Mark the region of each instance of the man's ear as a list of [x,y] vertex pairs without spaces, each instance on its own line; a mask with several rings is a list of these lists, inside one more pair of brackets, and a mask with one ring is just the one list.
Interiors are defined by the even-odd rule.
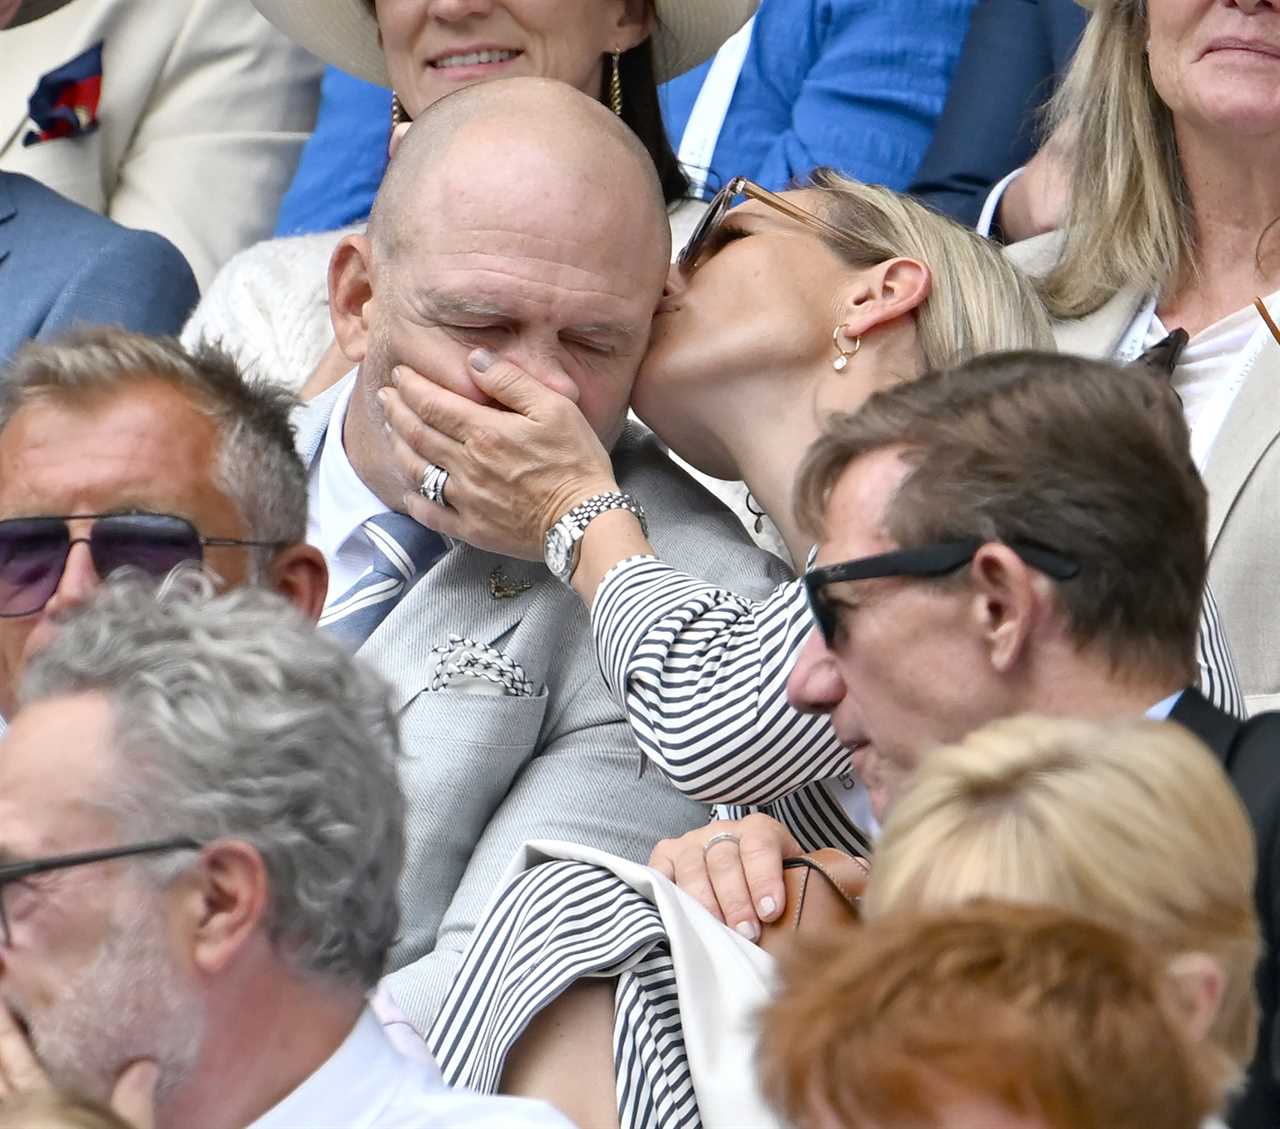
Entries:
[[1207,1039],[1219,1012],[1225,988],[1225,975],[1218,961],[1207,953],[1192,952],[1179,955],[1170,962],[1168,971],[1172,988],[1172,1000],[1178,1018],[1194,1043],[1199,1044]]
[[930,269],[917,259],[897,257],[858,271],[842,289],[838,303],[845,332],[850,338],[863,335],[877,327],[913,313],[925,300],[931,291],[932,277]]
[[1036,624],[1044,614],[1045,593],[1037,582],[1037,574],[1007,545],[990,542],[979,548],[969,569],[973,588],[972,614],[983,640],[992,668],[999,674],[1011,673],[1023,657]]
[[217,975],[242,952],[262,923],[268,902],[269,879],[264,861],[256,849],[242,840],[216,840],[203,848],[198,865],[192,869],[181,891],[181,905],[184,912],[192,962],[202,975]]
[[296,543],[285,547],[275,553],[271,561],[269,587],[287,599],[312,620],[318,620],[325,604],[328,584],[327,564],[320,550],[308,544]]
[[368,351],[369,324],[367,308],[373,297],[372,274],[372,244],[366,235],[349,235],[341,241],[331,256],[328,274],[329,303],[335,338],[344,355],[354,364],[362,363]]

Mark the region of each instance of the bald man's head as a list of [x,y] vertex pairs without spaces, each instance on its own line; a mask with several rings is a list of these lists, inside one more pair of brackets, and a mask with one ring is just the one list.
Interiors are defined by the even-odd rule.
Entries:
[[454,193],[462,183],[532,209],[553,204],[555,196],[581,207],[588,192],[608,207],[601,235],[624,213],[637,223],[652,226],[652,240],[669,261],[670,241],[664,196],[652,159],[634,132],[602,104],[566,84],[542,78],[513,78],[466,87],[437,101],[418,118],[404,136],[388,168],[372,212],[369,231],[377,255],[390,259],[427,233],[420,221],[441,192]]
[[[347,236],[335,251],[330,267],[330,305],[337,342],[360,375],[355,414],[367,417],[370,444],[384,442],[377,391],[390,381],[395,365],[406,365],[463,395],[483,399],[467,368],[467,355],[479,346],[497,353],[575,403],[606,445],[620,434],[633,381],[648,343],[653,314],[662,294],[670,257],[670,234],[661,187],[648,153],[626,126],[600,104],[563,83],[523,78],[479,84],[439,100],[412,125],[390,165],[366,235]],[[385,500],[403,491],[397,471],[369,469],[370,456],[358,473]]]

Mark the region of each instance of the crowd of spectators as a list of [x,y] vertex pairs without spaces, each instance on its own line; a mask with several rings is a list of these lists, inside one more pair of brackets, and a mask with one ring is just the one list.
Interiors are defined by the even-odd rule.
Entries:
[[0,0],[0,1129],[287,1129],[448,1127],[990,1129],[1273,1129],[1280,1124],[1280,632],[1269,552],[1280,502],[1280,186],[1280,1],[1264,0]]

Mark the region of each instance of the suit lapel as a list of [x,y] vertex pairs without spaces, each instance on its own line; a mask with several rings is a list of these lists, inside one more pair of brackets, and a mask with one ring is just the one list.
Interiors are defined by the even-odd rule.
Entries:
[[9,255],[13,245],[14,234],[17,228],[16,220],[18,211],[16,198],[12,189],[14,178],[9,174],[0,171],[0,265]]
[[1111,358],[1120,346],[1136,315],[1147,299],[1146,295],[1136,290],[1125,290],[1118,293],[1097,310],[1081,318],[1054,324],[1054,335],[1059,352],[1094,357]]
[[1242,724],[1238,720],[1213,706],[1196,688],[1192,687],[1185,690],[1169,714],[1169,719],[1184,726],[1206,743],[1225,767],[1229,767],[1231,750]]
[[1257,464],[1280,435],[1280,412],[1275,411],[1275,390],[1280,377],[1280,344],[1268,335],[1254,361],[1214,443],[1203,475],[1209,492],[1208,546],[1210,554],[1238,496]]

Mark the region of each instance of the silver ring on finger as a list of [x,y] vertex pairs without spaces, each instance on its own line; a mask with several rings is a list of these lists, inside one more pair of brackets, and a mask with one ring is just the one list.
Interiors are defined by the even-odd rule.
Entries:
[[428,462],[425,467],[419,489],[420,494],[429,502],[436,505],[446,505],[444,494],[449,476],[449,472],[444,468],[432,463]]
[[705,857],[713,846],[721,842],[732,842],[736,844],[740,844],[740,837],[737,833],[730,831],[722,831],[715,834],[711,837],[703,844],[702,851]]

